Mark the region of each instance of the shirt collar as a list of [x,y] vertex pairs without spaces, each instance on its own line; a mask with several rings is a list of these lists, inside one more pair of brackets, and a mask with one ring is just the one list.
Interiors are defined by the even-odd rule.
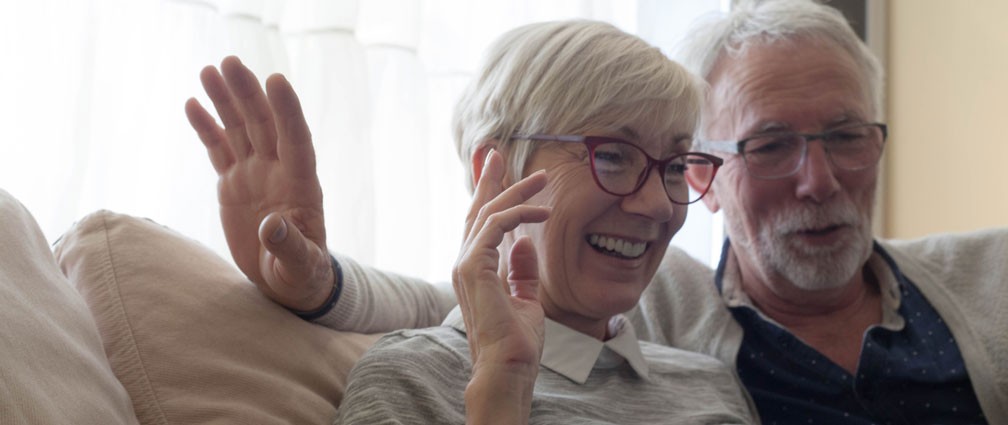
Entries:
[[[898,311],[901,301],[901,294],[899,282],[896,275],[899,271],[888,261],[885,253],[878,244],[874,244],[874,248],[868,260],[867,265],[876,278],[882,298],[882,321],[879,325],[885,328],[896,331],[901,330],[904,325],[904,320]],[[728,307],[747,307],[759,313],[764,320],[772,321],[756,309],[748,295],[742,290],[739,264],[736,257],[731,249],[730,241],[726,240],[724,244],[721,260],[716,273],[716,284],[721,290],[723,300]]]
[[[612,318],[608,325],[611,338],[604,342],[570,328],[548,318],[545,319],[545,337],[543,353],[539,364],[579,384],[584,384],[595,366],[603,368],[616,366],[626,361],[641,378],[647,379],[649,370],[633,327],[622,314]],[[465,328],[460,309],[458,306],[449,313],[443,324],[454,328],[464,333]]]

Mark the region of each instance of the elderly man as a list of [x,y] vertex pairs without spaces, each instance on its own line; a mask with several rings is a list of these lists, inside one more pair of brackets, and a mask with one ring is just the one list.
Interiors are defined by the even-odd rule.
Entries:
[[878,164],[886,138],[886,125],[875,122],[880,115],[882,76],[877,62],[836,13],[821,5],[798,1],[767,2],[737,6],[730,17],[694,31],[684,51],[685,60],[711,85],[700,136],[702,148],[725,154],[726,164],[705,204],[713,211],[724,210],[728,240],[715,276],[717,290],[742,334],[738,350],[724,359],[735,364],[765,423],[823,422],[872,423],[1005,423],[1008,381],[1004,339],[1005,308],[984,300],[988,297],[1005,300],[1004,273],[976,260],[983,256],[996,264],[1004,261],[1005,232],[928,240],[901,247],[871,241],[871,216],[878,178]]
[[[913,242],[873,241],[870,233],[872,208],[887,128],[877,121],[881,111],[881,69],[836,10],[807,0],[781,0],[738,4],[729,15],[696,29],[684,48],[686,64],[710,83],[709,100],[703,111],[699,147],[724,156],[726,163],[704,203],[713,211],[724,211],[728,237],[716,272],[671,248],[651,285],[630,317],[642,339],[710,354],[735,367],[764,423],[1008,423],[1008,292],[1005,285],[1008,232],[994,231],[933,237]],[[286,190],[272,212],[268,202],[247,202],[258,210],[236,208],[233,201],[221,214],[236,263],[272,298],[310,320],[341,329],[371,332],[439,324],[455,302],[454,296],[429,284],[368,269],[345,257],[327,258],[316,181],[299,179],[295,183],[307,201],[292,200]],[[299,150],[309,136],[296,105],[286,101],[289,86],[269,81],[278,129]],[[211,151],[228,135],[262,135],[256,128],[222,131],[196,104],[189,104],[190,119]],[[267,116],[263,99],[254,107],[223,106],[228,115]],[[222,197],[231,185],[242,180],[222,172]],[[219,77],[206,74],[207,91],[221,90]],[[264,121],[222,118],[229,127]]]

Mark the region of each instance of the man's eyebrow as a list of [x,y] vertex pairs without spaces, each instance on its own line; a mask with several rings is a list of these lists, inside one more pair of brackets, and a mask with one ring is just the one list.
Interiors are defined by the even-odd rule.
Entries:
[[861,122],[866,121],[857,114],[850,112],[845,112],[843,115],[835,119],[830,122],[827,128],[832,127],[836,127],[857,122]]
[[778,121],[768,121],[762,123],[758,126],[758,130],[753,133],[756,134],[771,132],[791,131],[792,127],[788,124],[784,122]]
[[[794,131],[792,126],[787,122],[772,120],[761,122],[752,127],[756,130],[749,134],[760,134],[774,132],[783,132]],[[860,122],[865,121],[860,114],[853,110],[844,110],[835,118],[829,121],[825,125],[825,129],[845,125],[854,122]]]

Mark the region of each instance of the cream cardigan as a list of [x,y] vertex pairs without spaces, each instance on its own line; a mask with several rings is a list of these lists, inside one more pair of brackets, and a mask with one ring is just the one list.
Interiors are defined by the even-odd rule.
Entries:
[[[912,281],[942,317],[955,337],[980,404],[989,423],[1008,423],[1008,228],[969,233],[938,235],[910,241],[878,241],[906,277]],[[670,249],[654,279],[635,310],[628,314],[642,339],[709,354],[719,358],[733,368],[742,340],[742,330],[729,311],[713,282],[715,272],[679,250]]]

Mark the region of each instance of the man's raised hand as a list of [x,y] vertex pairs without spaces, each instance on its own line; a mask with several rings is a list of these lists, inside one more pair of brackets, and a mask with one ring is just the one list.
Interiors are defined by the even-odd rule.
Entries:
[[223,128],[194,97],[186,101],[185,110],[189,121],[207,150],[210,161],[218,175],[218,196],[221,220],[228,245],[236,264],[264,293],[275,301],[293,310],[310,311],[321,306],[332,291],[334,275],[327,250],[321,187],[316,172],[315,154],[310,133],[297,96],[289,82],[279,73],[267,78],[265,93],[256,77],[237,57],[229,56],[222,61],[219,71],[211,65],[203,69],[200,76],[204,88],[219,115]]

